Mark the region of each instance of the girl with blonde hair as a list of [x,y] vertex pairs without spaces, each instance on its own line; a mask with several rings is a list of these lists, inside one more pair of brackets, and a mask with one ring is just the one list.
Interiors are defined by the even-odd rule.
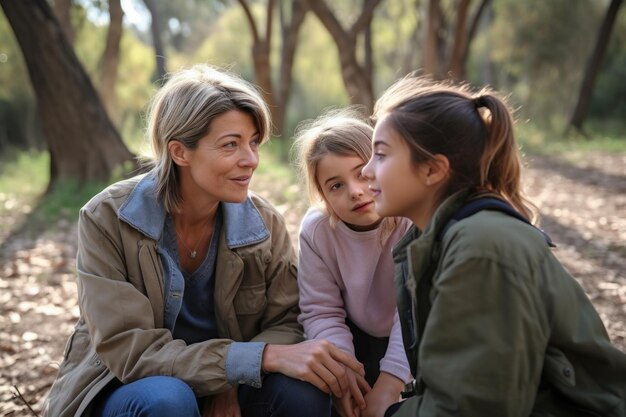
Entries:
[[343,416],[380,416],[388,406],[398,400],[405,383],[412,378],[402,345],[401,332],[394,300],[392,246],[403,235],[410,225],[407,219],[392,218],[382,219],[374,210],[373,196],[360,172],[371,154],[371,142],[372,128],[352,109],[332,111],[300,127],[295,140],[298,162],[312,205],[302,221],[299,236],[299,265],[298,276],[301,314],[298,319],[303,325],[307,339],[327,339],[363,363],[365,368],[365,381],[350,371],[352,388],[349,394],[335,400],[336,409]]

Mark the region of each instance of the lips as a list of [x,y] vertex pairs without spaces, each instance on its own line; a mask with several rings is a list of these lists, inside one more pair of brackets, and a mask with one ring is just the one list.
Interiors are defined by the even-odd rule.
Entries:
[[365,208],[373,203],[373,201],[367,201],[369,202],[360,203],[356,205],[352,208],[352,211],[357,211],[361,210]]
[[375,199],[380,195],[381,191],[380,189],[373,188],[370,186],[369,188],[371,192],[374,199]]
[[232,180],[239,184],[243,185],[247,185],[250,181],[251,179],[251,175],[244,175],[246,176],[241,176],[235,177],[230,180]]

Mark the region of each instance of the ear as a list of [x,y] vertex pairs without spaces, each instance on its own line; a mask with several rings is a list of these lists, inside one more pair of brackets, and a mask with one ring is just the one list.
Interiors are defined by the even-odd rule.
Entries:
[[450,169],[449,161],[447,157],[441,154],[435,154],[431,160],[426,163],[425,171],[425,182],[427,186],[440,184],[447,179],[449,175]]
[[180,166],[189,166],[188,158],[189,154],[189,149],[185,146],[178,140],[170,140],[167,145],[169,154],[172,159],[174,163]]

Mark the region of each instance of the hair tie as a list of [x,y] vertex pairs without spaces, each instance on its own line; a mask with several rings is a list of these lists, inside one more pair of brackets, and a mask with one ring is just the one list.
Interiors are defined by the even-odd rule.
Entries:
[[485,96],[481,95],[481,96],[476,97],[472,100],[474,104],[475,108],[477,108],[486,107],[486,103]]

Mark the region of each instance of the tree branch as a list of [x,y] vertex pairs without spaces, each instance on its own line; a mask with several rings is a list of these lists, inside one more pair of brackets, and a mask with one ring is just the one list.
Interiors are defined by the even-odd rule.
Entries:
[[373,13],[375,9],[379,4],[382,0],[367,0],[363,7],[361,15],[357,19],[352,26],[350,30],[352,36],[356,36],[360,32],[362,31],[370,24],[373,17]]
[[249,6],[246,0],[238,0],[243,9],[247,19],[249,23],[253,38],[255,43],[259,41],[259,35],[255,20],[252,14]]

